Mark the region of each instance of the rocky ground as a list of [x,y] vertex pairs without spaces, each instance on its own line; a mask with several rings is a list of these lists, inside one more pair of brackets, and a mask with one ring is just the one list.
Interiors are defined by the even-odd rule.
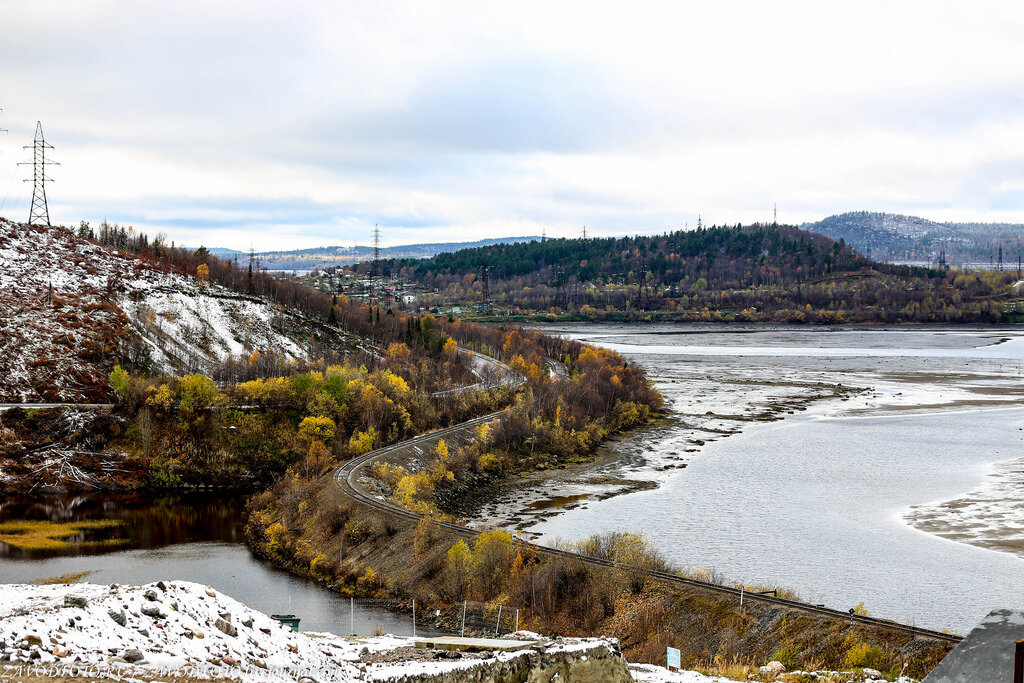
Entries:
[[231,679],[246,681],[424,681],[511,681],[535,671],[564,680],[631,681],[615,641],[600,639],[548,639],[526,632],[508,637],[533,641],[531,648],[516,652],[447,652],[414,648],[412,639],[388,636],[353,638],[324,633],[293,632],[273,619],[207,587],[184,581],[170,581],[140,586],[79,584],[63,585],[0,585],[0,679],[184,680]]

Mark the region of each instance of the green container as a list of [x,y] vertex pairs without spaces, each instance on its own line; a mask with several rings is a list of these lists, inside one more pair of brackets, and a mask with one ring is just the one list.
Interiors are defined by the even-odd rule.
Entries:
[[290,627],[292,631],[297,632],[299,629],[300,618],[290,614],[285,615],[275,614],[270,617]]

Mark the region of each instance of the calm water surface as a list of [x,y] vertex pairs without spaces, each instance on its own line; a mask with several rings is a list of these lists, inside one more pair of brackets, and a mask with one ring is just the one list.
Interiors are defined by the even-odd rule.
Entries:
[[[653,328],[651,335],[632,329],[595,327],[568,330],[571,336],[616,348],[643,364],[671,404],[682,400],[688,377],[697,375],[836,382],[880,388],[871,398],[790,415],[780,422],[742,425],[742,433],[708,443],[685,469],[662,475],[660,488],[590,503],[531,527],[546,538],[578,539],[607,530],[642,530],[672,560],[690,568],[712,568],[732,580],[787,586],[809,600],[845,609],[864,601],[872,614],[929,627],[967,631],[994,607],[1024,608],[1024,560],[1019,555],[956,542],[909,526],[903,517],[912,505],[951,499],[985,484],[995,464],[1024,456],[1024,410],[1013,400],[979,409],[971,403],[978,398],[998,400],[1019,389],[1023,337],[1015,331],[803,331],[782,329],[745,334]],[[668,437],[648,445],[654,450],[680,447]],[[1017,489],[1012,504],[1024,510],[1024,491]],[[1024,537],[1023,528],[1003,528],[1000,532]]]
[[[0,521],[12,519],[44,519],[54,521],[75,521],[85,519],[118,519],[124,522],[120,532],[130,541],[126,549],[112,552],[96,549],[70,556],[20,551],[0,543],[0,583],[23,583],[83,571],[91,572],[83,582],[140,584],[176,578],[208,585],[264,613],[293,613],[301,618],[301,629],[349,634],[352,626],[350,602],[310,581],[277,570],[252,556],[245,545],[241,517],[244,498],[202,495],[159,498],[131,495],[51,495],[4,499],[0,504]],[[357,634],[368,635],[378,627],[388,634],[412,635],[411,620],[383,609],[370,607],[356,601],[354,627]],[[427,633],[420,625],[416,633]]]

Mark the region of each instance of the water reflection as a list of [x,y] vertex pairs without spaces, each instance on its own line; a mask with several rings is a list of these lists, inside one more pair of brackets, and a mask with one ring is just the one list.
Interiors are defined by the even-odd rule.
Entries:
[[[264,613],[294,613],[302,619],[301,629],[348,634],[368,635],[378,628],[396,635],[412,635],[411,617],[356,603],[354,614],[350,611],[350,601],[310,581],[280,571],[252,556],[245,545],[241,518],[246,498],[236,495],[194,494],[153,497],[142,494],[71,494],[10,497],[0,500],[0,521],[32,519],[62,522],[96,519],[114,519],[123,522],[120,531],[129,543],[113,551],[101,548],[75,548],[61,553],[18,550],[0,543],[0,583],[27,583],[86,571],[83,582],[141,584],[164,580],[186,580],[210,586]],[[424,636],[438,633],[421,620],[416,631]]]
[[[206,541],[242,543],[244,538],[241,520],[245,497],[235,494],[189,494],[154,497],[138,493],[118,494],[62,494],[8,497],[0,502],[0,522],[19,520],[43,520],[55,522],[69,522],[102,519],[118,520],[121,524],[112,532],[127,541],[122,547],[149,549],[173,544]],[[0,543],[0,558],[35,559],[71,554],[78,555],[92,555],[110,552],[110,548],[99,546],[77,546],[67,551],[24,550]]]

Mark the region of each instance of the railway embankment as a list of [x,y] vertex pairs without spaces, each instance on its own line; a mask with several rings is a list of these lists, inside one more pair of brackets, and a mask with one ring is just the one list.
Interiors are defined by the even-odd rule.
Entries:
[[[630,561],[585,556],[565,549],[540,547],[499,531],[480,532],[452,522],[422,516],[388,502],[369,485],[368,469],[377,460],[431,449],[441,437],[450,442],[469,438],[485,417],[366,454],[316,481],[287,480],[252,501],[247,529],[250,544],[257,553],[283,567],[316,580],[341,592],[390,599],[398,609],[410,609],[415,598],[419,611],[440,628],[460,628],[458,614],[468,600],[518,614],[522,628],[565,636],[598,635],[618,638],[629,661],[663,663],[666,645],[681,649],[683,667],[733,671],[747,667],[753,670],[773,659],[803,670],[868,667],[889,673],[922,677],[959,641],[957,636],[789,600],[749,593],[740,589],[682,576],[649,560],[642,545]],[[471,621],[467,633],[481,627]]]

